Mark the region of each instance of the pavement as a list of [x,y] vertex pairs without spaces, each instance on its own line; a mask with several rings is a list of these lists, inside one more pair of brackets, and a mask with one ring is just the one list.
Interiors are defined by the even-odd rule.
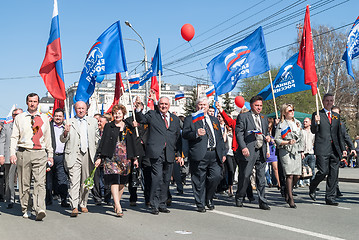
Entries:
[[6,203],[0,203],[0,240],[8,240],[57,239],[61,240],[74,239],[98,240],[107,239],[175,240],[248,239],[331,239],[358,239],[359,233],[358,223],[359,209],[359,184],[350,180],[354,179],[358,180],[359,168],[342,168],[340,172],[340,188],[344,196],[338,199],[339,206],[331,206],[325,205],[324,197],[325,181],[320,184],[316,202],[312,201],[308,195],[308,187],[295,188],[297,209],[290,209],[276,188],[266,188],[266,195],[271,207],[271,211],[265,211],[258,208],[257,196],[255,192],[256,201],[250,203],[245,200],[243,208],[235,207],[234,198],[223,194],[218,194],[215,200],[215,210],[204,213],[199,213],[195,211],[192,189],[188,178],[183,195],[177,195],[175,186],[171,186],[173,201],[170,207],[171,213],[161,213],[156,216],[149,213],[149,209],[144,204],[142,191],[138,190],[139,200],[133,208],[129,203],[129,195],[126,188],[122,202],[124,213],[124,218],[116,218],[111,206],[104,205],[96,206],[92,198],[89,199],[89,213],[82,213],[76,218],[70,218],[70,209],[63,208],[56,201],[46,210],[47,216],[42,222],[36,222],[34,217],[23,219],[18,201],[13,209],[6,209]]

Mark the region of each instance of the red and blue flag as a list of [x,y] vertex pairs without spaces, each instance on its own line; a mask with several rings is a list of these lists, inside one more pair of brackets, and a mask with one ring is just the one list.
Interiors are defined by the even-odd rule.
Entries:
[[202,110],[200,110],[192,114],[192,122],[194,123],[196,122],[204,119],[204,111]]
[[287,135],[290,131],[291,133],[291,128],[288,126],[287,128],[281,131],[281,136],[283,140]]
[[215,89],[213,85],[207,89],[206,92],[206,96],[209,97],[215,94]]
[[175,93],[175,101],[179,100],[184,98],[184,92],[183,91],[179,91]]
[[52,19],[49,39],[47,44],[45,56],[39,72],[44,81],[46,87],[49,92],[55,99],[64,100],[66,99],[66,96],[64,79],[62,63],[62,54],[61,50],[60,37],[59,20],[58,11],[57,0],[54,0],[54,6]]
[[128,80],[130,84],[139,84],[140,82],[140,75],[138,74],[133,75],[129,76]]
[[247,132],[255,134],[259,135],[262,135],[263,133],[259,130],[251,130]]

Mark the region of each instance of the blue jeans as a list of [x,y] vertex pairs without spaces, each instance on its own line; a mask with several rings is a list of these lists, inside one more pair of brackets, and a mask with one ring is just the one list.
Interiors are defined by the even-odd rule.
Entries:
[[312,177],[310,180],[313,180],[315,176],[315,167],[316,159],[314,154],[308,154],[303,160],[303,162],[302,160],[303,165],[308,166],[312,169],[313,176]]

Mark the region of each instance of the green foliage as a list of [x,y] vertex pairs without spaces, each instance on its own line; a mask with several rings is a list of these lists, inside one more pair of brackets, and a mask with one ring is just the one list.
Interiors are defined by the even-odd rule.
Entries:
[[195,88],[193,88],[191,95],[191,96],[186,98],[186,102],[184,106],[185,115],[187,116],[195,112],[196,112],[196,108],[195,104],[197,100],[197,89]]

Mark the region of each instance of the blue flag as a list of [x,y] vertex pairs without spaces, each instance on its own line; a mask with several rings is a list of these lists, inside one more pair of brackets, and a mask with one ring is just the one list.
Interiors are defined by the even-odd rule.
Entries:
[[[275,78],[273,82],[273,86],[275,97],[301,91],[310,90],[312,86],[304,84],[304,70],[297,65],[298,53],[296,53],[289,59],[283,64]],[[269,83],[262,91],[257,94],[262,96],[265,101],[273,98],[272,91]]]
[[93,93],[95,88],[95,83],[103,81],[103,75],[110,74],[127,71],[127,67],[121,31],[120,25],[120,21],[118,21],[113,24],[106,30],[100,36],[92,47],[87,55],[81,75],[76,93],[74,97],[74,102],[81,101],[87,102]]
[[358,17],[353,25],[351,30],[348,36],[346,50],[342,58],[346,63],[348,74],[355,79],[354,74],[352,68],[352,59],[359,55],[359,17]]
[[250,35],[241,41],[231,46],[210,61],[207,65],[207,70],[210,76],[211,80],[215,87],[216,94],[221,95],[231,91],[236,85],[239,79],[247,78],[258,75],[270,70],[262,27],[259,27]]
[[160,75],[159,74],[159,71],[163,76],[162,63],[161,56],[160,39],[158,39],[158,43],[153,59],[152,59],[150,68],[141,76],[140,81],[140,86],[144,85],[151,77]]

